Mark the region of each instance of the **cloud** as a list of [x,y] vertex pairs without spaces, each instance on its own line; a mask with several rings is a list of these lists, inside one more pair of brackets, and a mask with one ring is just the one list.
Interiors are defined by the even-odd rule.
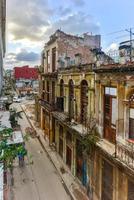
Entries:
[[57,11],[57,14],[62,17],[64,17],[72,13],[72,9],[70,7],[66,7],[60,6]]
[[8,0],[8,29],[11,35],[12,34],[13,35],[13,39],[15,40],[19,40],[27,38],[32,41],[35,40],[35,41],[39,41],[43,39],[42,37],[44,32],[43,27],[46,28],[48,25],[49,27],[49,17],[52,16],[53,11],[49,7],[47,1],[48,0],[33,0],[35,1],[29,0],[25,0],[21,1],[17,0],[11,0],[13,1]]
[[27,52],[26,50],[22,50],[20,53],[16,54],[16,60],[19,61],[29,61],[27,62],[31,61],[29,62],[34,62],[39,60],[39,54],[38,54],[34,52]]
[[[91,15],[80,12],[76,12],[76,9],[68,7],[65,7],[64,4],[61,6],[57,7],[57,9],[51,8],[53,7],[49,5],[47,0],[25,0],[21,1],[17,0],[8,0],[8,28],[10,37],[12,41],[19,41],[24,42],[21,40],[26,40],[26,39],[32,42],[45,42],[47,41],[49,36],[57,29],[61,28],[63,31],[75,34],[80,34],[87,31],[95,33],[99,31],[99,27]],[[73,3],[77,5],[81,5],[85,4],[83,0],[73,0]]]
[[36,63],[40,64],[39,56],[36,52],[40,53],[44,45],[48,40],[50,36],[58,29],[71,34],[80,35],[85,32],[98,33],[100,26],[94,19],[91,15],[83,12],[78,12],[79,6],[84,5],[84,0],[68,0],[68,4],[64,3],[60,4],[60,1],[56,2],[56,7],[53,3],[50,7],[50,1],[46,0],[7,0],[7,27],[8,41],[9,41],[8,45],[9,49],[8,50],[9,54],[7,55],[6,62],[7,65],[19,65],[31,63],[32,64]]
[[72,0],[73,3],[77,6],[83,6],[85,4],[84,0]]
[[94,22],[94,20],[92,16],[88,14],[85,14],[81,12],[80,12],[72,15],[70,15],[64,18],[59,19],[59,20],[54,23],[51,24],[51,27],[50,27],[46,30],[45,35],[48,36],[53,33],[56,29],[60,29],[68,33],[75,34],[81,34],[87,32],[98,33],[100,28],[99,24],[96,22]]
[[116,43],[111,43],[106,49],[105,51],[107,52],[116,51],[118,50],[119,45]]
[[8,53],[8,55],[6,57],[6,63],[4,64],[12,66],[18,65],[22,66],[20,65],[26,64],[30,64],[35,65],[33,64],[39,63],[40,58],[39,54],[34,52],[30,52],[24,49],[21,49],[20,52],[16,53]]

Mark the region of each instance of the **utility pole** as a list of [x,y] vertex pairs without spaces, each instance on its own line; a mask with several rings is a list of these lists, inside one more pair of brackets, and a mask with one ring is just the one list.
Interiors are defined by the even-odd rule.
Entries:
[[132,41],[132,35],[134,35],[133,31],[132,33],[132,28],[129,29],[131,30],[125,29],[125,31],[129,32],[130,36],[130,62],[132,62],[132,55],[133,57],[132,52],[132,44],[133,46]]

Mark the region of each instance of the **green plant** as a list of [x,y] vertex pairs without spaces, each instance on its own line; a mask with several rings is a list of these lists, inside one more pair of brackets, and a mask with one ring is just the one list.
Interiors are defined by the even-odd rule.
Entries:
[[15,109],[11,109],[10,112],[10,117],[9,118],[12,128],[14,128],[18,126],[18,119],[21,118],[22,119],[21,113],[24,111],[19,111],[18,113]]
[[4,130],[0,132],[1,141],[0,144],[0,162],[3,162],[4,163],[4,167],[7,168],[12,168],[13,162],[16,157],[21,154],[23,156],[24,156],[28,153],[27,152],[23,144],[8,144],[8,139],[12,137],[13,131],[12,129],[6,128]]
[[82,137],[80,148],[82,149],[82,152],[84,156],[88,156],[88,154],[91,158],[94,154],[97,142],[100,140],[98,129],[96,125],[96,119],[91,117],[91,118],[88,119],[87,134],[86,134],[83,136]]

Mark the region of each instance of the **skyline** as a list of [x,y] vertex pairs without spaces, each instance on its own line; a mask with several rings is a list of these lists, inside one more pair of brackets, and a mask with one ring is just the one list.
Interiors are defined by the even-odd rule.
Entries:
[[[51,0],[24,0],[21,2],[18,0],[13,0],[11,1],[7,0],[7,56],[5,64],[6,68],[28,64],[31,66],[33,66],[40,63],[40,57],[41,51],[45,43],[49,38],[49,36],[59,29],[68,33],[81,36],[84,33],[101,34],[102,40],[102,49],[107,50],[110,48],[117,49],[118,43],[125,40],[129,39],[129,33],[124,30],[134,26],[131,14],[134,6],[134,2],[131,0],[128,2],[125,0],[116,2],[111,0],[108,2],[105,0],[99,2],[96,0],[92,2],[85,0],[69,0],[63,1],[59,0],[55,2]],[[116,34],[107,34],[118,31],[120,31]]]

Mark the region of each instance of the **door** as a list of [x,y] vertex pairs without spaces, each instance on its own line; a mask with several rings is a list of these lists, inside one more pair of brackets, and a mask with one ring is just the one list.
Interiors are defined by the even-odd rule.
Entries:
[[63,158],[63,139],[59,138],[59,153],[62,158]]
[[67,146],[66,153],[66,163],[69,167],[71,170],[71,163],[72,157],[72,153],[71,149]]
[[55,72],[56,66],[56,48],[53,48],[52,51],[52,72]]
[[104,98],[104,137],[109,141],[113,143],[115,143],[116,139],[116,127],[117,111],[117,99],[114,97],[110,95],[105,95]]
[[111,134],[111,108],[112,110],[111,105],[111,100],[110,95],[105,95],[104,104],[104,137],[107,139],[109,139],[109,135]]
[[108,163],[107,161],[103,161],[102,172],[102,196],[101,200],[113,200],[113,166]]

